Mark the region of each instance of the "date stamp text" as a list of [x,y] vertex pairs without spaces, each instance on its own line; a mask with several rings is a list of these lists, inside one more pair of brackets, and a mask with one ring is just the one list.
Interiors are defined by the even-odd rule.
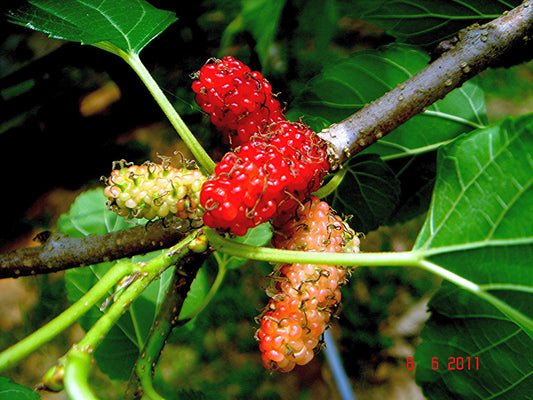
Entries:
[[[455,370],[459,371],[468,370],[479,370],[480,361],[478,356],[471,357],[469,356],[465,357],[460,356],[456,357],[449,357],[446,359],[439,359],[439,357],[432,357],[430,361],[431,368],[434,370]],[[416,364],[413,357],[407,357],[406,362],[406,369],[411,370],[415,368]]]

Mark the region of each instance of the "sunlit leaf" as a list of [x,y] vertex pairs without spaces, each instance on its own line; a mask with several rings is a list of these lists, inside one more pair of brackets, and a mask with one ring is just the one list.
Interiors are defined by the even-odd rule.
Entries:
[[177,20],[173,12],[157,9],[144,0],[117,0],[109,1],[81,0],[67,0],[63,1],[47,0],[30,0],[28,4],[16,10],[10,11],[9,15],[11,22],[39,31],[46,33],[51,37],[92,45],[104,42],[110,44],[128,54],[138,54],[148,43],[162,32],[171,24]]
[[[533,340],[532,336],[533,316],[533,271],[531,261],[533,255],[533,114],[476,131],[459,138],[439,153],[437,178],[431,206],[425,223],[415,245],[415,249],[424,251],[428,261],[475,283],[487,292],[509,305],[512,311],[502,311],[478,296],[446,283],[430,301],[432,315],[422,333],[423,341],[417,351],[417,378],[429,399],[453,398],[458,399],[507,399],[526,398],[533,387]],[[448,368],[448,362],[456,362],[456,357],[461,357],[464,364],[470,356],[471,366],[453,370]],[[432,368],[431,360],[438,356],[440,368]],[[474,360],[479,363],[479,368],[473,365]],[[521,322],[514,314],[520,314]]]
[[76,198],[68,213],[61,215],[58,224],[59,230],[73,237],[80,237],[87,236],[91,234],[102,234],[116,231],[132,227],[133,223],[128,221],[106,208],[106,200],[102,189],[93,189],[85,192]]

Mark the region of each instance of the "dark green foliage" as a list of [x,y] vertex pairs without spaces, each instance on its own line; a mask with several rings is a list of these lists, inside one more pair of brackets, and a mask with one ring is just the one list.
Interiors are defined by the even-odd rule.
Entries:
[[518,0],[471,0],[467,1],[423,0],[397,0],[367,1],[359,1],[362,5],[361,13],[364,19],[382,26],[389,34],[395,37],[398,41],[423,45],[431,45],[456,34],[460,30],[471,24],[477,23],[481,24],[496,18],[504,12],[522,3]]
[[8,379],[8,378],[0,376],[0,400],[39,400],[41,396],[34,391],[28,388],[13,382]]
[[391,214],[398,206],[400,191],[400,183],[395,177],[393,172],[379,156],[374,154],[366,154],[351,159],[343,168],[344,178],[333,194],[328,197],[328,202],[337,212],[352,216],[349,223],[359,232],[368,233],[382,225],[390,218]]

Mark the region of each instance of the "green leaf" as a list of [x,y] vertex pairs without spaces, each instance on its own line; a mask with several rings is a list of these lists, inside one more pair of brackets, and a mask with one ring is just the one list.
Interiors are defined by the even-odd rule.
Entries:
[[256,49],[263,67],[267,64],[270,48],[277,32],[279,22],[286,0],[242,0],[242,10],[235,20],[230,23],[223,35],[221,48],[228,47],[234,35],[242,31],[249,31],[252,35],[256,42],[255,51]]
[[[483,292],[477,295],[446,283],[430,301],[432,315],[422,333],[423,342],[417,350],[415,357],[418,363],[417,379],[429,399],[508,399],[527,398],[533,387],[533,308],[533,273],[531,263],[533,255],[533,113],[515,120],[508,119],[499,124],[462,136],[439,152],[437,178],[430,210],[414,247],[424,253],[428,261],[478,285]],[[449,357],[478,357],[479,369],[448,370]],[[496,307],[483,299],[483,293],[488,293],[508,305]],[[439,357],[440,367],[434,370],[430,364],[433,357]]]
[[[298,18],[297,34],[295,35],[294,40],[298,41],[298,48],[304,48],[309,45],[309,40],[312,40],[312,52],[316,53],[317,57],[327,52],[336,31],[339,18],[336,1],[334,0],[307,0],[296,17]],[[315,23],[318,15],[320,16],[320,24]]]
[[388,0],[390,1],[372,2],[367,5],[367,9],[361,17],[382,27],[399,41],[421,45],[433,44],[455,34],[460,30],[474,23],[485,23],[500,16],[504,12],[509,10],[520,4],[522,0],[468,0],[464,1],[434,0]]
[[517,244],[512,240],[533,240],[533,224],[514,224],[533,220],[533,209],[528,201],[532,199],[533,166],[530,153],[533,153],[533,114],[513,120],[508,119],[503,122],[461,137],[443,150],[439,156],[438,177],[431,209],[426,223],[417,241],[415,248],[421,249],[464,244],[482,241],[484,245],[489,245],[489,241],[499,242],[504,239],[506,245]]
[[[128,54],[138,54],[153,39],[161,33],[171,24],[177,20],[174,13],[156,8],[143,0],[115,0],[111,1],[77,0],[56,1],[52,0],[32,0],[24,7],[9,13],[10,21],[23,26],[46,33],[53,38],[62,39],[100,47],[102,43],[107,43]],[[103,45],[109,50],[109,46]]]
[[[95,357],[102,371],[115,379],[128,379],[139,352],[143,346],[172,277],[173,269],[169,269],[161,275],[160,279],[152,283],[133,304],[110,331],[95,353]],[[106,199],[101,188],[85,192],[78,197],[67,214],[61,216],[58,223],[58,230],[73,236],[77,236],[106,233],[131,227],[131,223],[108,210],[105,203]],[[108,262],[67,271],[65,277],[68,299],[72,303],[82,297],[107,271],[114,263]],[[80,323],[86,331],[104,314],[98,307],[94,307],[80,319]],[[165,251],[164,250],[149,253],[142,256],[135,256],[131,258],[132,262],[148,261]],[[109,291],[110,301],[113,293]]]
[[[155,282],[129,307],[127,311],[111,329],[96,350],[95,357],[101,370],[113,379],[128,379],[132,369],[145,342],[173,273],[173,269],[169,269],[162,274],[161,279]],[[71,303],[75,302],[91,288],[112,265],[112,263],[103,263],[92,266],[70,270],[66,273],[66,286],[68,298]],[[85,331],[89,330],[92,326],[104,313],[98,307],[94,307],[78,321]],[[138,262],[143,260],[148,261],[162,252],[154,252],[142,257],[133,257],[131,261]],[[109,301],[111,301],[113,293],[109,292]]]
[[332,195],[328,197],[328,201],[337,212],[352,216],[349,224],[358,231],[366,233],[377,228],[386,221],[397,206],[400,192],[399,183],[391,169],[376,154],[368,154],[351,158],[343,167],[344,176],[340,184]]
[[390,225],[406,222],[420,215],[428,210],[432,196],[436,173],[436,151],[433,151],[409,157],[404,157],[387,161],[386,163],[390,169],[394,172],[395,179],[399,181],[399,186],[400,196],[395,210],[391,213],[389,218],[385,224]]
[[68,213],[61,215],[58,221],[58,230],[73,237],[78,237],[87,236],[91,234],[102,234],[116,231],[132,227],[132,223],[127,221],[113,212],[107,209],[106,204],[106,198],[103,194],[103,189],[98,188],[86,191],[76,198]]
[[0,400],[37,400],[41,398],[40,395],[33,390],[29,388],[16,383],[12,382],[9,378],[0,376]]
[[[192,282],[190,290],[183,304],[179,317],[181,319],[186,319],[193,315],[198,308],[203,302],[209,290],[209,286],[208,277],[205,268],[201,268],[198,272],[196,277]],[[194,320],[187,323],[188,327]]]
[[[331,124],[338,122],[359,110],[365,105],[381,96],[406,80],[428,64],[429,58],[426,53],[413,46],[401,45],[390,45],[377,50],[360,51],[324,69],[322,73],[311,80],[304,91],[297,98],[288,115],[290,119],[296,119],[303,115],[306,122],[310,124],[316,132]],[[468,82],[464,86],[449,93],[446,98],[433,104],[424,112],[414,117],[377,142],[367,151],[381,155],[385,160],[414,155],[433,150],[439,146],[448,142],[460,134],[487,125],[483,92],[475,84]]]

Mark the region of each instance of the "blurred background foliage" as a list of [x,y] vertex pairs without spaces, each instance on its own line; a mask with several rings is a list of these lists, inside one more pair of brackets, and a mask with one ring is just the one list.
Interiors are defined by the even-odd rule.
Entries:
[[[75,196],[88,188],[99,186],[99,176],[109,174],[113,160],[125,159],[139,163],[149,159],[157,162],[159,155],[170,156],[176,166],[188,153],[136,75],[119,58],[96,49],[58,41],[0,20],[0,156],[3,162],[1,207],[4,211],[0,240],[2,250],[31,245],[36,232],[55,229],[58,216],[67,211]],[[176,12],[180,19],[144,50],[141,57],[189,126],[217,160],[226,150],[208,119],[194,103],[190,76],[210,58],[231,54],[265,75],[288,108],[310,79],[334,61],[354,51],[380,47],[395,39],[377,24],[360,19],[376,3],[367,1],[301,0],[200,0],[195,2],[151,1],[151,5]],[[254,320],[268,300],[263,291],[271,265],[250,261],[240,268],[228,271],[222,288],[196,321],[193,330],[178,328],[171,343],[166,347],[157,370],[157,388],[169,398],[282,399],[337,399],[338,394],[322,353],[312,363],[289,374],[270,373],[261,366],[260,354],[253,336],[257,326]],[[397,268],[358,268],[343,291],[343,310],[331,328],[340,348],[343,360],[359,399],[374,398],[416,399],[422,396],[404,360],[413,354],[426,315],[425,304],[440,282],[423,272]],[[62,272],[32,279],[0,281],[0,348],[6,348],[61,312],[67,304]],[[509,115],[519,115],[533,108],[533,69],[530,63],[511,68],[485,71],[478,82],[485,92],[489,122],[496,122]],[[80,327],[75,327],[10,371],[13,380],[31,387],[38,383],[43,372],[80,336]],[[362,243],[362,251],[409,250],[423,220],[418,218],[368,233]],[[109,382],[103,374],[96,376],[103,399],[120,398],[122,382]],[[417,36],[407,34],[406,38],[430,51],[436,44],[419,41]],[[21,2],[9,0],[0,5],[3,14]],[[207,267],[212,280],[217,272],[212,259]],[[66,398],[64,394],[42,396],[51,399]]]

